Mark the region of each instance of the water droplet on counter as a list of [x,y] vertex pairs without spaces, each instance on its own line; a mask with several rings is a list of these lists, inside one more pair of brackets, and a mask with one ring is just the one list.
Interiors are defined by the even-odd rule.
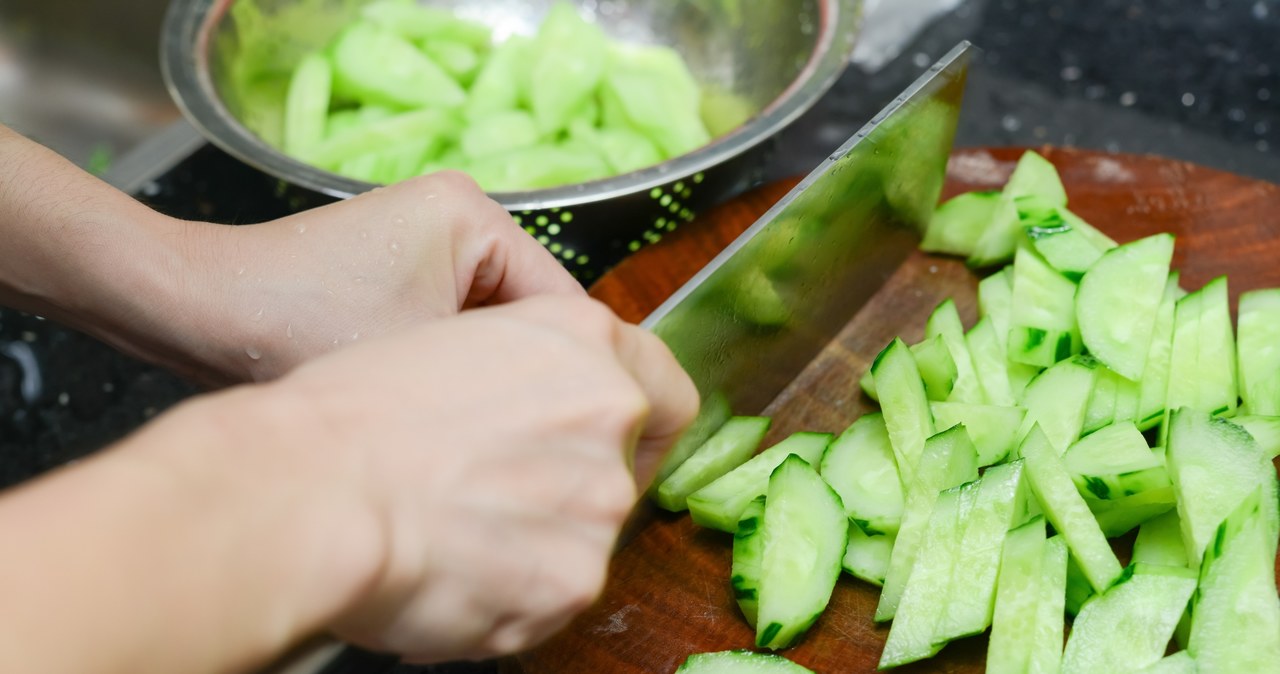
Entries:
[[245,350],[245,354],[252,360],[259,360],[261,357],[261,352],[256,349],[252,347],[247,347]]

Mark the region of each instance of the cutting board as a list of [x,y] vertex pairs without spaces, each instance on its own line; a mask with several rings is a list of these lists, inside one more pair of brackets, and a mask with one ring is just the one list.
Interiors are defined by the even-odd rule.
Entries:
[[[732,536],[694,526],[686,514],[670,514],[644,504],[631,523],[611,566],[603,597],[561,634],[539,648],[503,664],[503,672],[531,674],[671,673],[690,653],[752,647],[754,634],[740,615],[728,585]],[[1280,186],[1167,159],[1052,148],[1037,149],[1058,167],[1074,211],[1122,243],[1161,231],[1177,235],[1174,265],[1182,271],[1182,287],[1193,290],[1216,276],[1229,272],[1232,300],[1248,289],[1280,286]],[[775,420],[767,444],[798,430],[838,432],[875,405],[858,390],[857,381],[879,350],[897,335],[912,343],[922,338],[925,318],[942,299],[954,298],[968,327],[976,318],[976,276],[959,261],[917,252],[892,274],[885,285],[805,371],[762,412]],[[599,282],[590,292],[630,320],[638,322],[785,194],[795,181],[765,186],[707,214],[701,222],[630,258]],[[783,654],[821,674],[873,672],[888,631],[870,620],[878,597],[877,588],[842,574],[826,612],[805,639]],[[1023,149],[959,150],[950,160],[944,198],[965,191],[1000,188]],[[898,670],[904,672],[983,672],[986,636],[952,642],[934,659]],[[1116,552],[1127,562],[1129,540],[1119,540]]]

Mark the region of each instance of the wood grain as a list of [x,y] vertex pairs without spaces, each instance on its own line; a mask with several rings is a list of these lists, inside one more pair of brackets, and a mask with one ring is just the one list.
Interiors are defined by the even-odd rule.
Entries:
[[[686,515],[672,515],[646,506],[633,522],[635,534],[617,551],[603,597],[554,640],[503,665],[503,671],[539,674],[672,672],[690,653],[752,647],[754,633],[740,616],[728,586],[731,536],[695,527]],[[1060,171],[1074,211],[1122,243],[1161,231],[1177,235],[1175,265],[1182,271],[1182,287],[1193,290],[1218,275],[1230,273],[1232,299],[1248,289],[1280,286],[1280,187],[1168,159],[1051,148],[1038,148]],[[955,299],[967,326],[975,319],[976,276],[958,260],[914,253],[810,366],[764,410],[775,419],[768,443],[797,430],[839,431],[874,405],[859,393],[856,382],[874,356],[894,335],[917,341],[930,310],[948,296]],[[689,278],[790,188],[791,182],[764,187],[708,214],[703,221],[632,257],[600,281],[591,291],[629,320],[638,321]],[[827,611],[802,643],[784,653],[793,660],[822,673],[873,672],[888,630],[871,622],[878,589],[842,575]],[[944,197],[965,191],[1000,188],[1022,152],[1021,148],[957,151],[949,164]],[[899,669],[903,672],[982,672],[985,636],[951,643],[936,659]]]

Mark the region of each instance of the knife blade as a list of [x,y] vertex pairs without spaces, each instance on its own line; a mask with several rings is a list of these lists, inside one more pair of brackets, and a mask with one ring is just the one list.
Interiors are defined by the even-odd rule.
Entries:
[[667,457],[654,484],[659,483],[731,414],[758,414],[787,386],[869,299],[916,246],[941,191],[958,120],[968,66],[975,49],[966,41],[957,45],[865,125],[772,208],[640,324],[662,338],[697,385],[704,400],[698,418]]

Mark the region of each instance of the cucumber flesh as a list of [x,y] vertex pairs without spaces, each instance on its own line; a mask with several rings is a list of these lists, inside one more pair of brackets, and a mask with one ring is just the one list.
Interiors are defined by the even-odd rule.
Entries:
[[1249,291],[1240,295],[1238,302],[1238,358],[1240,395],[1250,414],[1259,415],[1280,415],[1280,288]]
[[1133,545],[1132,562],[1139,563],[1187,567],[1188,563],[1185,545],[1182,540],[1181,525],[1175,509],[1155,517],[1141,524]]
[[1252,435],[1263,452],[1265,458],[1270,459],[1280,455],[1280,416],[1246,415],[1234,417],[1232,421],[1243,428]]
[[1196,588],[1196,573],[1188,568],[1137,564],[1128,568],[1116,583],[1087,602],[1076,617],[1063,655],[1062,674],[1095,674],[1099,672],[1130,672],[1152,665],[1163,657],[1178,622]]
[[[1065,613],[1073,616],[1077,615],[1085,602],[1096,594],[1092,586],[1074,558],[1069,556],[1067,564],[1064,598],[1065,602],[1064,607]],[[1058,536],[1054,538],[1062,538]]]
[[817,466],[832,438],[830,433],[797,432],[765,450],[689,495],[685,501],[694,522],[702,526],[732,533],[737,529],[739,521],[748,503],[766,493],[769,477],[775,468],[790,455],[798,456],[813,466]]
[[994,210],[991,224],[979,239],[969,260],[970,266],[979,267],[994,264],[1008,260],[1012,256],[1023,233],[1015,202],[1020,197],[1035,196],[1042,203],[1052,207],[1065,207],[1067,201],[1065,190],[1053,165],[1036,152],[1028,151],[1022,156],[1002,191],[1000,202]]
[[1166,404],[1175,320],[1175,306],[1181,292],[1178,272],[1172,271],[1169,275],[1153,326],[1152,337],[1144,371],[1139,384],[1138,405],[1135,417],[1139,429],[1145,431],[1160,423],[1164,416]]
[[974,365],[965,340],[963,325],[954,301],[948,298],[936,307],[926,323],[925,332],[927,338],[941,337],[952,357],[956,372],[954,386],[946,400],[978,404],[986,401],[974,369]]
[[574,6],[568,3],[555,3],[540,26],[530,57],[530,86],[528,92],[530,108],[542,134],[550,136],[566,128],[573,115],[591,96],[605,75],[609,51],[608,41],[600,27],[583,19]]
[[1226,277],[1218,277],[1199,290],[1179,300],[1175,308],[1175,323],[1166,407],[1170,410],[1187,407],[1216,415],[1232,416],[1237,406],[1235,347],[1229,309]]
[[1001,195],[998,191],[963,193],[938,206],[931,218],[920,246],[921,250],[967,257],[972,254],[974,246],[989,223]]
[[1007,533],[1002,549],[991,633],[988,645],[986,671],[995,674],[1005,672],[1027,672],[1038,625],[1037,607],[1040,600],[1041,571],[1046,535],[1045,522],[1043,516],[1038,516]]
[[1076,315],[1084,347],[1111,370],[1131,381],[1138,381],[1144,370],[1159,307],[1168,278],[1175,238],[1169,234],[1158,234],[1122,245],[1105,253],[1081,280],[1076,298]]
[[899,339],[895,339],[876,359],[871,368],[879,397],[885,423],[903,485],[908,487],[914,479],[916,467],[924,448],[926,439],[934,434],[934,425],[923,383],[915,360],[908,347]]
[[1008,350],[1010,361],[1041,367],[1048,367],[1080,351],[1080,345],[1076,323],[1075,298],[1077,286],[1046,263],[1039,255],[1029,248],[1021,246],[1015,256]]
[[1195,661],[1187,651],[1181,651],[1165,657],[1153,664],[1138,671],[1137,674],[1196,674],[1196,668]]
[[1013,294],[1012,267],[1007,267],[988,276],[980,281],[978,285],[978,303],[980,316],[990,319],[995,328],[996,335],[1002,346],[1006,344],[1007,336],[1010,325],[1010,319]]
[[1030,672],[1059,672],[1063,653],[1063,641],[1068,559],[1068,545],[1060,534],[1045,541],[1041,566],[1040,591],[1035,639],[1030,658]]
[[1025,460],[1026,476],[1045,514],[1054,527],[1064,538],[1079,566],[1095,591],[1102,592],[1119,576],[1122,569],[1116,557],[1088,507],[1084,502],[1063,466],[1061,459],[1045,434],[1037,425],[1030,432],[1020,448],[1021,455]]
[[1064,465],[1082,494],[1088,494],[1098,499],[1116,499],[1140,493],[1147,490],[1167,487],[1171,484],[1162,459],[1149,449],[1143,436],[1132,423],[1126,422],[1105,427],[1073,444],[1063,456]]
[[[345,30],[332,47],[335,92],[362,102],[408,108],[432,107],[455,108],[466,102],[466,91],[438,65],[407,40],[370,22],[357,22]],[[414,136],[404,135],[401,139]]]
[[811,670],[778,655],[759,653],[746,650],[733,650],[710,653],[691,654],[676,670],[676,674],[814,674]]
[[943,335],[936,335],[912,346],[911,351],[916,360],[928,400],[946,400],[950,398],[959,382],[959,367]]
[[690,456],[730,419],[732,415],[730,404],[723,393],[716,392],[704,396],[697,416],[668,452],[659,467],[649,492],[656,497],[657,488]]
[[827,605],[841,569],[847,541],[848,525],[840,499],[811,466],[797,456],[790,455],[778,466],[770,477],[763,524],[763,545],[756,638],[756,647],[776,650],[789,646],[817,620]]
[[1077,357],[1057,364],[1043,372],[1027,386],[1022,403],[1027,411],[1019,434],[1019,438],[1025,438],[1032,426],[1039,425],[1059,455],[1080,437],[1088,402],[1096,379],[1096,361],[1087,357]]
[[756,450],[771,424],[771,419],[764,417],[733,417],[722,426],[666,479],[658,487],[656,497],[657,505],[674,512],[686,510],[688,496],[745,462]]
[[290,155],[300,155],[325,138],[332,83],[332,69],[329,62],[321,53],[311,53],[302,58],[291,77],[286,97],[283,150]]
[[420,109],[361,124],[342,133],[332,134],[323,141],[312,146],[300,157],[305,161],[323,167],[336,167],[344,162],[362,155],[375,154],[395,150],[403,146],[407,137],[438,142],[456,133],[458,128],[458,120],[451,113],[436,109]]
[[1015,202],[1026,235],[1037,252],[1053,267],[1069,279],[1078,282],[1083,276],[1103,254],[1104,250],[1085,234],[1070,226],[1055,209],[1029,212],[1025,209],[1029,200],[1039,206],[1039,199],[1023,198]]
[[859,525],[862,531],[869,535],[896,534],[902,519],[904,504],[904,493],[882,414],[874,413],[862,416],[831,443],[821,458],[819,472],[841,498],[847,516]]
[[855,521],[850,521],[849,537],[842,565],[844,570],[855,577],[877,586],[883,586],[889,565],[892,551],[896,538],[896,534],[869,534]]
[[1016,447],[1020,428],[1027,411],[1020,407],[1009,407],[993,405],[975,405],[947,402],[935,402],[930,405],[937,429],[946,430],[958,425],[963,425],[974,444],[977,452],[979,466],[988,466],[1004,461]]
[[1124,496],[1117,499],[1096,499],[1089,495],[1084,495],[1085,503],[1093,514],[1098,526],[1107,538],[1119,537],[1152,518],[1165,513],[1175,508],[1175,492],[1172,486],[1147,490],[1130,496]]
[[738,523],[734,536],[732,552],[732,563],[730,583],[737,603],[749,625],[755,628],[758,614],[759,590],[764,545],[763,530],[766,496],[760,496],[747,504]]
[[1086,436],[1116,421],[1116,409],[1120,382],[1126,380],[1103,365],[1099,363],[1096,369],[1096,380],[1093,390],[1090,394],[1082,425],[1081,435]]
[[966,335],[966,346],[972,360],[976,376],[981,386],[983,398],[991,405],[1010,406],[1016,404],[1009,377],[1006,345],[997,333],[994,321],[989,317],[982,317]]

